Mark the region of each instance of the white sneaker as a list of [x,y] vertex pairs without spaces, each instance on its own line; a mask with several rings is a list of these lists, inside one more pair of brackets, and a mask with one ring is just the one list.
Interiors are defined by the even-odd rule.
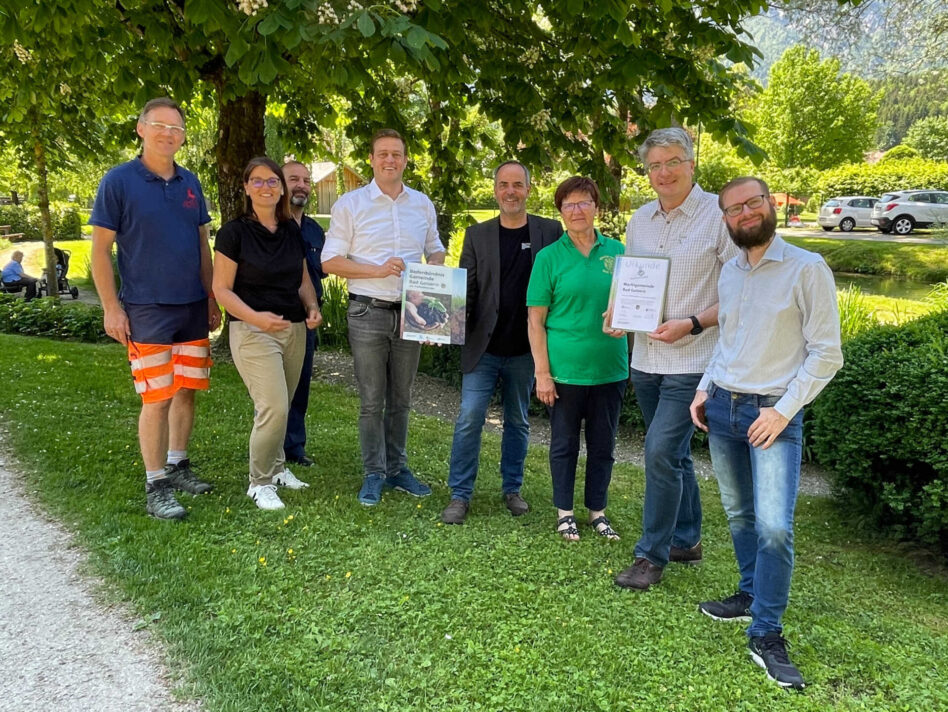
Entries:
[[250,486],[247,493],[254,501],[259,508],[265,510],[276,510],[284,508],[284,504],[277,494],[276,486],[272,484],[252,486]]
[[298,479],[288,468],[284,468],[283,472],[273,477],[272,480],[273,484],[288,488],[289,489],[297,490],[310,487],[309,484]]

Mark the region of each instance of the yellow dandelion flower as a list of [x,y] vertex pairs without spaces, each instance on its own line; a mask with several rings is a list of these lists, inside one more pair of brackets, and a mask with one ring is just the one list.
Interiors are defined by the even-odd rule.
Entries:
[[258,559],[259,563],[263,564],[266,563],[266,559],[265,557],[261,557]]
[[288,516],[288,520],[293,520],[294,518],[294,514],[293,516],[292,514]]
[[292,555],[294,552],[295,551],[291,548],[290,547],[287,551],[288,554]]
[[230,511],[231,511],[229,507],[228,506],[225,510],[225,513],[230,513]]
[[515,652],[518,653],[520,652],[520,648],[518,644],[514,649]]
[[350,578],[352,574],[350,570],[349,572],[346,572],[345,577],[346,579]]
[[420,504],[417,504],[417,508],[420,509],[422,508],[422,504],[418,503]]
[[236,553],[236,549],[235,548],[230,550],[232,554]]
[[327,574],[325,576],[325,580],[331,580],[331,575]]

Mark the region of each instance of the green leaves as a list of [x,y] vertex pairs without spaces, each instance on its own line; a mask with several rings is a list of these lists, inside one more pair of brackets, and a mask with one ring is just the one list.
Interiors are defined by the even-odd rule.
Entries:
[[371,37],[375,32],[376,28],[368,10],[364,10],[358,15],[357,26],[363,37]]

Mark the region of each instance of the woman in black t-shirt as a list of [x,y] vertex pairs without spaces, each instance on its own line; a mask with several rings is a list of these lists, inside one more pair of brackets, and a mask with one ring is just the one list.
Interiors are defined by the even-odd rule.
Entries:
[[230,316],[230,345],[235,364],[253,400],[255,415],[250,440],[250,483],[248,494],[261,509],[280,509],[284,506],[276,492],[277,485],[295,489],[309,487],[285,468],[283,448],[289,405],[300,377],[305,350],[306,328],[316,328],[322,321],[314,288],[306,268],[304,245],[299,227],[289,211],[288,190],[280,167],[266,156],[251,159],[244,172],[245,215],[223,225],[216,236],[213,289],[218,302]]

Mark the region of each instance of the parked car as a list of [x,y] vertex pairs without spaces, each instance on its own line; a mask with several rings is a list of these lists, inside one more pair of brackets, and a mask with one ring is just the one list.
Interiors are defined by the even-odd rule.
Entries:
[[875,205],[872,212],[871,223],[883,232],[907,235],[917,228],[925,228],[937,224],[948,224],[948,191],[918,190],[894,191],[883,195]]
[[872,228],[870,221],[872,214],[872,209],[879,198],[864,196],[842,196],[830,199],[821,207],[818,220],[824,231],[831,231],[837,227],[844,232],[849,232],[855,227]]

